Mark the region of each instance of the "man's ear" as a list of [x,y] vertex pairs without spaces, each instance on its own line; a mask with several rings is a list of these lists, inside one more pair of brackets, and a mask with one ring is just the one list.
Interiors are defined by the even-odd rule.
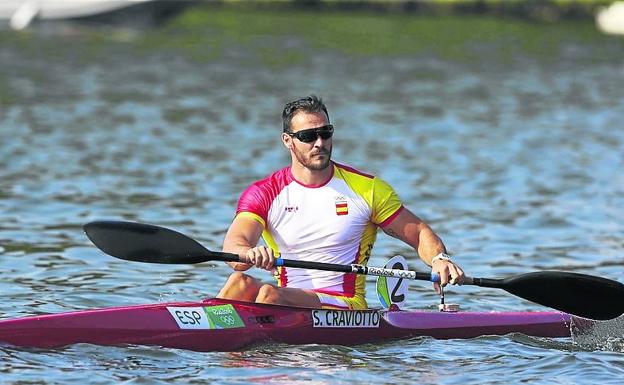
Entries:
[[293,146],[293,138],[289,135],[283,132],[281,138],[284,145],[287,149],[291,150]]

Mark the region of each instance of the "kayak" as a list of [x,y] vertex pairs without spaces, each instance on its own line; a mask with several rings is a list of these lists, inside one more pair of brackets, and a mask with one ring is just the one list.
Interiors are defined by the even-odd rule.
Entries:
[[211,298],[202,301],[163,303],[87,310],[0,320],[0,344],[22,347],[43,348],[57,348],[79,343],[109,346],[144,345],[200,351],[227,351],[240,350],[267,343],[353,345],[424,336],[440,339],[462,339],[490,335],[502,335],[513,333],[544,337],[570,337],[573,316],[558,311],[524,312],[452,312],[389,310],[326,310],[251,303]]
[[[613,319],[624,314],[624,284],[601,277],[569,272],[545,271],[523,274],[503,279],[464,277],[464,284],[505,290],[509,293],[559,311],[521,312],[463,312],[449,305],[440,304],[443,311],[399,310],[394,300],[383,293],[397,294],[385,284],[377,288],[385,306],[391,305],[389,310],[328,310],[253,303],[212,298],[194,302],[173,302],[87,310],[0,320],[0,345],[40,348],[57,348],[79,343],[109,346],[141,345],[204,351],[229,351],[246,349],[260,344],[277,343],[297,345],[304,344],[353,345],[419,337],[430,337],[438,339],[464,339],[482,336],[516,333],[540,337],[571,337],[573,328],[592,325],[597,320]],[[237,254],[210,251],[194,240],[176,231],[153,225],[120,221],[95,221],[84,225],[85,232],[98,248],[120,259],[140,262],[174,264],[190,264],[216,260],[248,263]],[[439,282],[437,275],[400,269],[336,264],[275,258],[276,266],[315,269],[376,276]]]

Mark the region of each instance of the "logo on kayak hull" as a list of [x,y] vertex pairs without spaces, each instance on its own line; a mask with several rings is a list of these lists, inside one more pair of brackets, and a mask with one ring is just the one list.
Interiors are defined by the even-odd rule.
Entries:
[[346,311],[334,310],[312,310],[313,327],[318,328],[379,328],[381,316],[378,311],[362,311],[350,310]]
[[205,330],[216,329],[241,328],[245,326],[242,320],[234,308],[230,303],[225,305],[203,307],[167,307],[167,309],[174,319],[180,329],[207,329]]

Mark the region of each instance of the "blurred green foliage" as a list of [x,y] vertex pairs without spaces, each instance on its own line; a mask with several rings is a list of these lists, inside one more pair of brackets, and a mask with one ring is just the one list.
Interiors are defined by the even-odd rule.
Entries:
[[555,52],[562,42],[587,42],[593,39],[604,39],[592,23],[577,20],[554,23],[537,23],[525,20],[487,16],[455,16],[451,15],[429,16],[399,13],[377,13],[354,11],[333,12],[296,10],[237,9],[206,7],[191,9],[174,20],[156,34],[149,35],[141,43],[147,47],[165,46],[184,51],[199,59],[208,59],[221,55],[226,47],[243,46],[255,51],[259,59],[268,64],[287,64],[303,60],[315,50],[333,50],[350,55],[397,55],[434,54],[449,58],[478,58],[480,47],[497,50],[502,54],[512,50],[529,54],[544,55]]

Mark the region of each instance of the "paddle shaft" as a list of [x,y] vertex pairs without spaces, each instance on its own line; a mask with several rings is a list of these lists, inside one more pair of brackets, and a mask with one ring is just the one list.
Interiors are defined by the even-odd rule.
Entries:
[[[279,258],[275,258],[275,266],[279,267],[281,266],[293,268],[299,268],[348,273],[352,273],[361,275],[380,276],[437,282],[440,281],[439,275],[434,273],[427,273],[408,270],[380,268],[354,264],[349,265],[285,259]],[[214,260],[221,260],[227,262],[249,263],[245,259],[236,254],[231,253],[210,251],[210,257]],[[490,284],[483,286],[494,287],[499,280],[493,279],[484,279],[480,278],[464,277],[462,284],[481,286],[483,281]]]

